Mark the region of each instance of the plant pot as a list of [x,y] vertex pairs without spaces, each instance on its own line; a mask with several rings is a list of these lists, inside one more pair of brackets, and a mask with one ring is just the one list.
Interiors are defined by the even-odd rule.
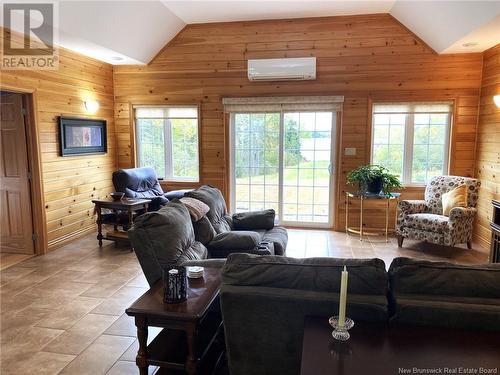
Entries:
[[383,186],[383,181],[381,177],[376,177],[368,182],[366,186],[366,190],[368,193],[375,194],[379,194],[382,192]]

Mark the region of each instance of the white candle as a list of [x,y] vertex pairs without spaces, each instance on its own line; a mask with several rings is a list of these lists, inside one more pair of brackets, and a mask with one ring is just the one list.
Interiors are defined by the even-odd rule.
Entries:
[[339,318],[338,323],[339,327],[344,327],[345,323],[346,311],[347,285],[348,285],[348,273],[345,265],[341,275],[340,297],[339,306]]

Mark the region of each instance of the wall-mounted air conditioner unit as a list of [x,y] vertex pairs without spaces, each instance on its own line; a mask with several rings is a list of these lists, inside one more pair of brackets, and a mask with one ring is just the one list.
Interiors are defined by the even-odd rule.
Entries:
[[306,58],[290,58],[268,59],[254,59],[248,60],[248,80],[253,81],[303,80],[312,80],[316,79],[316,57],[308,57]]

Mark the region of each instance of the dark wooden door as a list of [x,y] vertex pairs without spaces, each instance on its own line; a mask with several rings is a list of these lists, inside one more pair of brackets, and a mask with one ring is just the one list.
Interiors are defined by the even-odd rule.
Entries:
[[22,94],[2,92],[0,98],[0,143],[1,147],[0,154],[0,203],[1,227],[0,244],[1,252],[9,252],[29,254],[34,254],[33,229],[27,147],[26,131],[23,110],[23,98]]

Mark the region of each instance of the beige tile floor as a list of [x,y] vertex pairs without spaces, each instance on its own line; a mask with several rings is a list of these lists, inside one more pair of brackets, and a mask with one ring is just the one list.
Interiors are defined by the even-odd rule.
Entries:
[[8,253],[0,253],[0,270],[6,269],[7,268],[15,264],[27,259],[31,258],[33,255],[20,254]]
[[[54,374],[106,374],[119,375],[138,374],[134,363],[137,346],[133,321],[123,311],[148,288],[134,253],[118,248],[108,241],[101,250],[92,234],[48,254],[28,259],[2,270],[0,274],[0,338],[1,374],[45,375]],[[398,249],[394,238],[388,243],[376,239],[361,242],[356,238],[337,232],[313,230],[289,230],[288,255],[294,257],[380,257],[388,266],[393,258],[399,256],[448,261],[467,264],[483,263],[487,261],[487,253],[485,249],[448,248],[407,241],[403,249]],[[150,334],[150,341],[156,334]]]

